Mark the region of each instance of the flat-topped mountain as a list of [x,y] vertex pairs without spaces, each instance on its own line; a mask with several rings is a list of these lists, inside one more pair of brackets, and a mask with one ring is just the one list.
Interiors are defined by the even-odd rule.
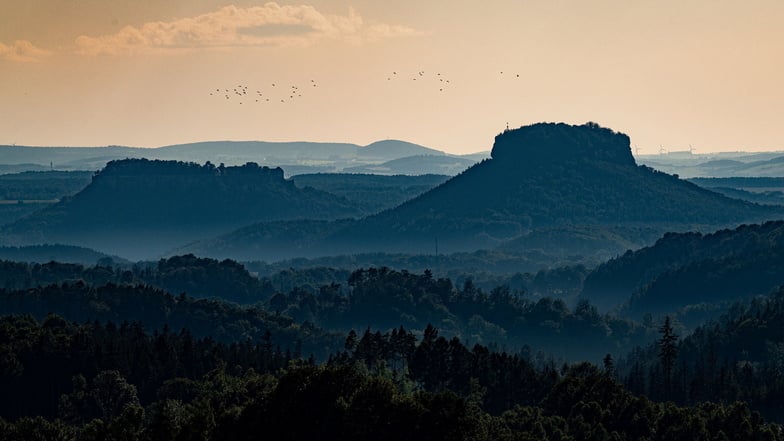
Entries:
[[347,231],[336,236],[343,240],[359,238],[355,243],[399,244],[413,249],[425,239],[429,250],[434,239],[438,239],[444,251],[486,246],[490,243],[516,238],[533,229],[564,225],[691,224],[730,224],[773,216],[773,209],[729,198],[652,169],[636,166],[626,135],[590,123],[580,126],[561,124],[538,124],[504,132],[496,137],[491,159],[479,163],[447,182],[396,208],[365,219]]
[[[335,229],[331,234],[321,228],[310,249],[310,255],[316,255],[379,251],[433,254],[437,250],[442,253],[493,247],[523,236],[536,229],[573,225],[617,226],[622,225],[658,225],[664,231],[690,228],[695,225],[727,225],[776,217],[781,213],[775,209],[729,198],[644,166],[637,166],[631,153],[628,137],[593,123],[577,126],[564,124],[542,123],[503,132],[496,137],[491,157],[427,192],[394,208]],[[259,258],[274,259],[275,249],[258,243],[253,245],[261,253]],[[301,245],[308,231],[296,231],[297,240]],[[243,237],[248,238],[251,227],[245,227]],[[221,241],[224,252],[232,247]]]
[[140,159],[112,161],[103,170],[94,176],[91,183],[79,193],[3,228],[1,237],[11,244],[60,243],[77,244],[130,257],[151,257],[173,246],[256,222],[298,219],[334,219],[359,215],[358,210],[343,198],[311,188],[298,188],[292,181],[284,180],[282,169],[261,167],[254,163],[232,167]]

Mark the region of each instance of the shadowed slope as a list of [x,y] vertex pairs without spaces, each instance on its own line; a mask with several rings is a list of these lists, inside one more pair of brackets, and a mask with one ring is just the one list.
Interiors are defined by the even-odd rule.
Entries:
[[139,160],[124,160],[110,162],[105,169],[94,176],[92,183],[76,195],[4,228],[3,233],[7,241],[17,244],[55,242],[80,244],[134,258],[154,256],[173,246],[230,230],[255,222],[310,218],[332,219],[357,215],[358,211],[344,199],[312,188],[298,189],[293,182],[284,180],[282,170],[263,167],[251,163],[238,167],[216,167],[210,164],[202,166],[191,163]]

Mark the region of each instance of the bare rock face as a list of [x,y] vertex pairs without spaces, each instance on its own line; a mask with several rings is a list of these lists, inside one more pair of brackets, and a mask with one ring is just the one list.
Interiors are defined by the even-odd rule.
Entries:
[[588,160],[596,160],[631,166],[636,166],[630,147],[630,141],[628,136],[590,122],[584,125],[576,126],[560,123],[541,123],[506,131],[496,136],[491,155],[494,161],[506,163],[508,165],[523,166],[527,164],[541,165]]

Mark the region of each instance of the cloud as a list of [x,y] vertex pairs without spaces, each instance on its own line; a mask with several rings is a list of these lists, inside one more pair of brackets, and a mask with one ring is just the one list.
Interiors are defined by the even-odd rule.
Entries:
[[282,6],[275,3],[268,3],[263,6],[244,8],[226,6],[216,11],[194,17],[146,23],[138,27],[128,26],[114,34],[94,37],[83,35],[76,39],[78,53],[86,55],[113,55],[156,50],[168,50],[260,46],[307,46],[323,40],[340,40],[357,43],[389,38],[420,35],[418,31],[402,26],[377,23],[366,24],[362,17],[351,8],[346,16],[323,14],[310,5]]
[[48,51],[37,47],[27,40],[16,40],[11,46],[0,43],[0,60],[3,60],[15,62],[37,62],[52,53]]

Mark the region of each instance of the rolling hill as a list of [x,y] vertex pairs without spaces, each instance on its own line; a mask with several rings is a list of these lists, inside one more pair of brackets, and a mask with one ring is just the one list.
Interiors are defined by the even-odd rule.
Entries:
[[651,155],[640,155],[639,162],[660,170],[687,178],[706,177],[722,178],[743,177],[779,177],[784,176],[784,152],[780,151],[770,152],[726,152],[703,154],[693,154],[688,151],[682,151]]
[[116,256],[112,256],[87,248],[65,245],[32,245],[34,246],[14,247],[0,247],[0,260],[5,260],[19,262],[46,263],[53,261],[67,263],[74,263],[86,265],[93,265],[99,262],[110,263],[121,263],[125,260]]
[[688,180],[698,185],[731,197],[764,204],[777,205],[784,205],[784,177],[735,177],[731,178],[693,178]]
[[[287,175],[315,172],[340,172],[350,167],[374,165],[406,157],[421,156],[452,158],[454,162],[473,164],[478,154],[461,157],[401,140],[383,140],[364,146],[348,143],[236,141],[210,141],[166,146],[154,148],[142,148],[117,146],[97,147],[50,147],[0,146],[0,156],[3,164],[0,173],[30,170],[48,170],[53,167],[58,170],[97,170],[103,168],[109,161],[131,158],[140,158],[203,163],[209,161],[213,163],[234,166],[252,162],[274,167],[281,167]],[[440,173],[438,168],[416,174]],[[459,172],[463,167],[453,172]]]
[[671,313],[689,307],[734,302],[744,297],[767,293],[776,286],[784,284],[784,229],[784,221],[774,221],[758,225],[744,225],[734,229],[721,230],[711,234],[689,233],[665,235],[652,246],[624,254],[601,265],[586,277],[581,296],[604,309],[623,305],[623,312],[639,318],[647,312],[656,314]]

